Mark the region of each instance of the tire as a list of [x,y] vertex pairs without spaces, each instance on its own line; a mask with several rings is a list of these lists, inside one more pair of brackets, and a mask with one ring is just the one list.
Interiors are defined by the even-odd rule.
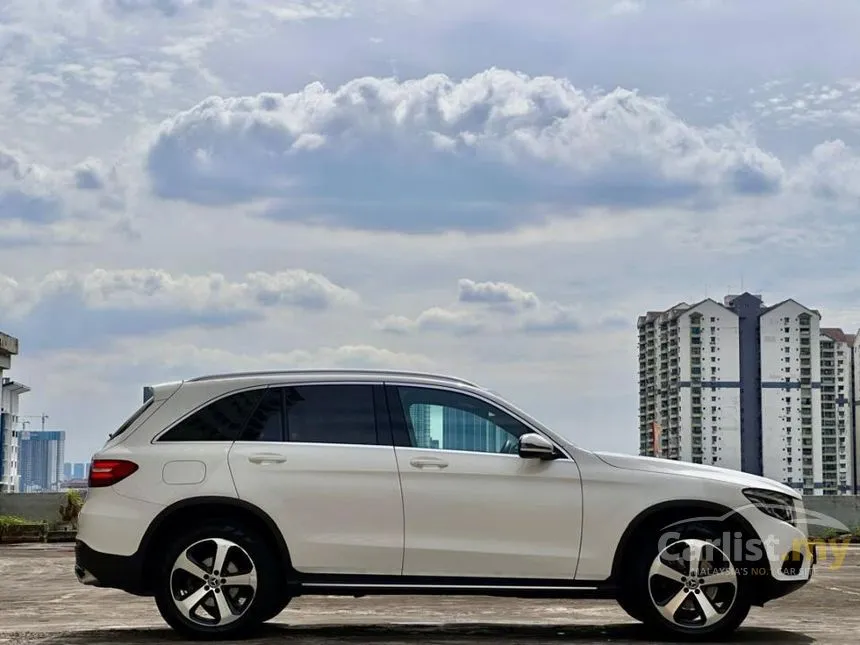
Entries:
[[[259,534],[249,528],[228,521],[222,524],[210,523],[183,533],[167,547],[156,574],[155,595],[156,605],[167,624],[183,637],[194,640],[237,639],[248,635],[261,626],[281,600],[282,581],[278,579],[282,568],[276,555]],[[214,577],[216,558],[220,558],[224,564]],[[183,610],[181,599],[186,601]]]
[[[720,544],[721,536],[731,533],[730,527],[718,523],[683,525],[672,529],[678,533],[677,539],[661,540],[662,531],[650,531],[634,556],[629,576],[625,576],[629,583],[622,606],[632,616],[661,636],[689,641],[715,640],[728,636],[738,628],[746,618],[750,609],[750,582],[743,569],[750,563],[743,563],[732,557],[730,545],[724,549]],[[696,577],[689,576],[691,561],[697,552],[701,555]]]
[[626,596],[620,596],[616,599],[618,603],[625,612],[632,618],[637,621],[642,622],[644,621],[644,612],[641,606],[633,598]]
[[278,616],[288,605],[292,598],[289,598],[285,600],[280,600],[273,605],[270,610],[265,613],[263,618],[263,622],[267,622]]

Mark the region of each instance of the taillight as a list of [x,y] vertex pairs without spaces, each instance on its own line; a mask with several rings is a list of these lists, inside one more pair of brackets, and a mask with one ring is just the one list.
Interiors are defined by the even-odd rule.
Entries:
[[138,469],[138,465],[132,462],[124,460],[117,460],[95,459],[91,465],[88,483],[89,488],[108,487],[114,485],[131,475]]

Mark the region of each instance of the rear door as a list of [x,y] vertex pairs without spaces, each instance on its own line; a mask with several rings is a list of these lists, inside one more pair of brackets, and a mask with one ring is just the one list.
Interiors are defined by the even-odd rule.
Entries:
[[403,545],[403,510],[396,459],[387,429],[387,418],[376,418],[384,393],[382,386],[366,383],[318,383],[270,387],[241,435],[230,449],[228,460],[239,497],[261,508],[276,521],[286,540],[294,567],[303,573],[321,573],[399,575],[402,569]]

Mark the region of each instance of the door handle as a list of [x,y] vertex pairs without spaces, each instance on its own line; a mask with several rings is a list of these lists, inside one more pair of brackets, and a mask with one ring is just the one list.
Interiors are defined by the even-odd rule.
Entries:
[[449,464],[447,462],[439,458],[429,457],[416,457],[409,461],[411,465],[418,468],[422,468],[430,466],[442,469],[446,468]]
[[256,453],[248,456],[248,461],[255,464],[278,463],[283,463],[287,461],[285,456],[273,453]]

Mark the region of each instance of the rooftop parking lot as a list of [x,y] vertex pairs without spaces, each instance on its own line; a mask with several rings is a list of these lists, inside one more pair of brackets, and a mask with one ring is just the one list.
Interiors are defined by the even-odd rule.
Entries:
[[[439,598],[414,597],[404,598],[371,597],[356,599],[322,597],[299,599],[248,644],[268,643],[368,643],[381,644],[410,643],[454,645],[464,643],[564,643],[649,642],[646,633],[613,602],[572,602],[463,597]],[[87,588],[78,583],[73,574],[73,551],[70,545],[0,546],[0,645],[34,643],[65,645],[107,643],[114,645],[181,642],[161,621],[152,601],[109,590]],[[791,643],[854,644],[860,631],[860,548],[838,545],[838,551],[824,550],[812,582],[800,591],[754,611],[737,635],[736,642],[785,644]]]

